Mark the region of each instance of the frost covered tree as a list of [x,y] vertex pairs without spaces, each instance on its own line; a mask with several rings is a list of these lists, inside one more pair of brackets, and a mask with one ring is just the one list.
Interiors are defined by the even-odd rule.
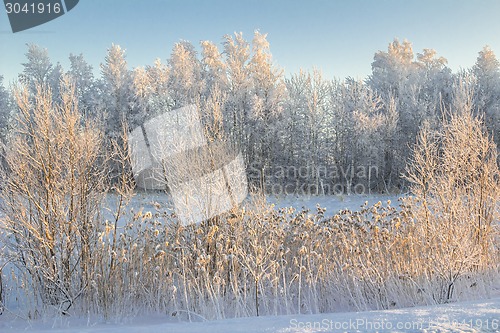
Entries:
[[388,52],[380,51],[375,54],[372,66],[372,72],[367,83],[385,99],[391,96],[396,97],[400,103],[406,104],[399,110],[408,114],[402,114],[402,125],[406,126],[405,122],[414,122],[419,119],[410,119],[413,117],[422,118],[435,116],[427,113],[434,111],[442,102],[447,102],[450,94],[451,78],[451,71],[446,67],[447,61],[444,57],[438,56],[436,51],[431,49],[425,49],[415,57],[411,43],[405,40],[402,44],[397,39],[388,45]]
[[126,119],[131,127],[136,121],[134,111],[131,106],[131,100],[133,97],[131,74],[127,67],[127,63],[125,57],[125,51],[118,45],[113,44],[108,50],[104,64],[101,64],[102,88],[102,99],[103,107],[105,112],[106,128],[107,135],[111,137],[117,137],[120,132],[122,120]]
[[[386,161],[384,169],[384,183],[388,185],[399,179],[399,175],[405,166],[407,155],[407,150],[406,145],[413,142],[415,136],[418,131],[418,127],[421,122],[420,115],[422,106],[419,100],[419,96],[421,84],[419,81],[418,71],[420,67],[415,60],[412,44],[406,40],[402,43],[396,39],[389,44],[387,52],[380,51],[375,54],[372,66],[372,73],[368,80],[369,86],[382,97],[386,106],[390,105],[391,100],[398,102],[395,108],[398,113],[398,125],[396,129],[393,133],[395,137],[394,141],[398,143],[386,151]],[[391,111],[386,108],[385,112]]]
[[487,126],[489,130],[494,132],[494,136],[497,143],[500,142],[500,63],[489,46],[485,46],[482,51],[480,51],[473,69],[473,73],[476,75],[477,83],[475,102],[476,102],[478,111],[484,114]]
[[500,80],[500,63],[496,57],[496,56],[489,46],[485,46],[479,53],[475,64],[473,68],[474,73],[480,81],[481,89],[486,91],[490,90],[494,90],[498,84]]
[[252,43],[252,48],[253,54],[249,63],[249,69],[251,73],[253,84],[253,94],[252,117],[266,120],[270,120],[280,114],[282,110],[284,97],[286,97],[283,70],[277,67],[273,64],[272,55],[270,51],[270,45],[267,39],[267,35],[256,31]]
[[435,120],[442,118],[440,114],[435,110],[439,110],[443,104],[449,106],[451,102],[453,79],[452,71],[447,67],[447,59],[437,55],[436,51],[432,49],[424,49],[422,53],[417,53],[418,79],[420,87],[418,94],[419,100],[424,107],[423,112],[429,121],[434,121],[430,118],[435,118]]
[[224,127],[224,112],[227,99],[227,90],[229,84],[226,69],[226,65],[222,55],[215,44],[209,41],[201,41],[202,57],[201,61],[203,82],[203,90],[200,108],[205,126],[207,136],[210,140],[223,139],[226,134]]
[[223,91],[227,89],[228,84],[228,80],[226,72],[226,66],[222,55],[218,49],[216,44],[210,41],[203,41],[200,43],[202,50],[202,57],[201,64],[203,72],[204,87],[207,94],[216,86]]
[[372,74],[369,76],[368,81],[369,85],[376,90],[387,94],[392,93],[397,94],[400,87],[411,82],[415,75],[415,72],[417,67],[414,60],[414,54],[412,45],[409,41],[405,40],[401,43],[397,38],[391,43],[389,44],[387,52],[379,51],[374,55],[374,60],[372,63]]
[[387,166],[386,160],[388,152],[392,153],[390,143],[386,138],[393,133],[391,126],[393,108],[391,109],[379,95],[363,82],[348,78],[343,81],[335,81],[331,84],[328,97],[329,105],[328,139],[325,145],[330,157],[330,164],[336,171],[333,185],[338,185],[334,192],[357,193],[365,193],[375,189],[384,190],[383,176],[392,165]]
[[153,92],[153,89],[150,78],[147,71],[144,67],[138,67],[133,70],[132,78],[133,77],[134,103],[139,112],[138,117],[138,124],[142,124],[146,119],[148,115],[150,109],[149,104],[150,98]]
[[170,70],[167,65],[163,64],[160,59],[155,59],[154,65],[145,67],[149,83],[149,89],[151,93],[148,103],[149,108],[147,116],[154,116],[165,110],[171,109],[173,104],[169,89],[169,78]]
[[59,62],[57,62],[54,67],[50,75],[50,76],[49,80],[51,89],[52,89],[53,95],[56,101],[60,101],[61,96],[60,87],[61,80],[63,79],[64,74],[64,70],[62,66]]
[[135,120],[131,125],[138,125],[151,118],[159,114],[172,109],[173,102],[170,96],[168,83],[169,77],[169,71],[168,67],[161,63],[161,59],[157,59],[153,66],[137,67],[132,71],[133,95],[132,104],[135,111]]
[[[383,110],[384,104],[381,98],[366,85],[359,81],[348,79],[344,85],[344,104],[343,109],[352,124],[351,135],[345,142],[347,145],[343,151],[347,153],[339,159],[339,167],[344,170],[344,180],[347,194],[355,192],[361,193],[368,192],[371,187],[377,185],[376,172],[372,176],[372,170],[382,169],[384,153],[387,152],[383,138],[384,130],[387,130]],[[359,184],[364,185],[357,189],[354,186]]]
[[42,85],[47,84],[52,70],[53,69],[53,65],[49,57],[47,49],[42,48],[34,44],[28,44],[28,50],[26,54],[27,62],[22,64],[23,66],[23,72],[19,76],[20,81],[30,86],[30,89],[34,89],[36,85]]
[[[386,106],[394,105],[397,113],[397,125],[393,131],[397,144],[390,151],[390,163],[385,163],[385,180],[386,184],[394,183],[396,186],[399,181],[399,175],[403,170],[409,155],[408,144],[413,144],[420,127],[425,121],[434,127],[438,127],[443,115],[439,114],[442,106],[449,107],[451,96],[452,77],[451,72],[446,66],[447,60],[437,55],[437,51],[430,49],[424,49],[422,53],[414,54],[412,44],[406,40],[401,43],[396,38],[389,46],[387,52],[380,51],[375,54],[372,66],[372,73],[367,82],[370,87],[380,95]],[[386,113],[390,112],[389,108],[384,108]]]
[[252,82],[251,91],[251,99],[249,123],[247,125],[249,128],[248,144],[250,149],[249,154],[253,160],[262,163],[261,168],[268,168],[271,164],[271,158],[277,155],[282,148],[275,144],[277,141],[275,135],[278,129],[280,119],[283,109],[283,105],[286,95],[286,89],[282,70],[273,65],[269,42],[268,43],[266,34],[262,34],[258,31],[255,31],[252,43],[252,56],[248,64]]
[[394,162],[394,150],[397,145],[394,136],[398,121],[395,99],[390,97],[387,104],[379,95],[363,82],[348,78],[342,81],[324,79],[320,71],[314,70],[311,74],[303,71],[286,80],[287,94],[284,116],[279,125],[284,129],[278,132],[284,134],[275,136],[276,141],[283,137],[280,166],[292,166],[298,170],[302,170],[302,174],[294,179],[286,179],[287,182],[294,182],[302,190],[307,187],[310,194],[368,192],[372,190],[384,190],[388,187],[384,182],[384,175],[397,178],[397,171],[392,169]]
[[368,79],[368,83],[372,88],[385,93],[397,93],[400,88],[404,85],[411,84],[423,83],[430,80],[434,76],[443,71],[447,71],[446,66],[447,62],[446,58],[439,56],[435,50],[426,48],[422,53],[417,53],[415,58],[412,43],[406,40],[401,42],[396,38],[388,47],[387,51],[378,51],[374,56],[374,60],[372,63],[372,73]]
[[307,172],[294,179],[286,179],[287,182],[295,182],[296,189],[306,186],[311,186],[313,194],[322,193],[322,182],[327,181],[319,176],[319,167],[325,167],[324,157],[329,154],[329,149],[326,145],[328,132],[332,123],[327,112],[329,106],[328,102],[329,82],[325,80],[319,70],[314,70],[312,74],[302,71],[298,74],[294,74],[290,79],[286,79],[286,85],[289,98],[287,102],[283,122],[279,122],[287,129],[284,133],[283,149],[286,154],[282,160],[282,165],[289,165],[298,170],[307,170]]
[[36,87],[40,85],[50,87],[54,93],[52,96],[56,99],[58,98],[59,81],[63,73],[62,68],[59,64],[54,65],[51,61],[47,49],[41,47],[35,44],[27,44],[28,50],[25,54],[27,62],[23,63],[22,62],[23,70],[19,75],[19,80],[24,84],[28,85],[30,90],[33,95],[36,94]]
[[224,117],[227,130],[233,140],[244,152],[247,162],[258,164],[258,168],[264,168],[270,164],[270,158],[278,148],[274,144],[276,140],[270,138],[276,133],[276,126],[282,111],[286,90],[282,71],[273,64],[267,36],[256,31],[252,43],[247,42],[241,33],[237,33],[233,36],[226,35],[223,42],[225,58],[225,62],[228,84]]
[[4,142],[6,138],[9,131],[12,112],[12,108],[11,99],[9,92],[5,88],[3,84],[3,76],[0,75],[0,143]]
[[248,141],[249,129],[247,126],[251,105],[249,92],[251,88],[251,82],[249,66],[250,56],[250,45],[244,38],[242,33],[235,33],[234,37],[230,35],[225,35],[223,44],[229,85],[228,90],[228,99],[226,104],[225,121],[227,127],[227,131],[231,136],[236,145],[242,149],[249,163],[246,144]]
[[66,74],[74,83],[76,96],[78,101],[79,109],[84,113],[90,116],[98,116],[94,113],[99,100],[101,98],[97,83],[94,77],[92,66],[86,62],[82,54],[77,55],[69,54],[70,68]]
[[202,80],[201,65],[194,47],[192,44],[186,41],[181,41],[174,45],[172,52],[168,61],[169,70],[169,74],[168,78],[170,95],[173,101],[173,107],[177,108],[194,103],[198,103],[201,95],[203,81]]

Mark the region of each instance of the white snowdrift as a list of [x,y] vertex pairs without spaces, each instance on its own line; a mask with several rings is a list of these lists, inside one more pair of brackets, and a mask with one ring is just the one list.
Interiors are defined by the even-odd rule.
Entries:
[[102,323],[87,319],[61,318],[43,322],[25,322],[18,319],[9,318],[9,314],[0,315],[0,332],[5,333],[23,332],[38,333],[47,332],[62,333],[67,332],[94,333],[137,333],[141,332],[156,333],[176,332],[181,333],[196,333],[201,332],[212,333],[236,333],[265,332],[269,333],[322,332],[419,332],[427,333],[436,332],[444,333],[459,332],[477,333],[482,332],[488,333],[500,333],[500,297],[487,300],[393,310],[350,313],[341,313],[256,317],[231,319],[216,321],[184,322],[177,322],[171,317],[134,318],[127,323],[116,324]]

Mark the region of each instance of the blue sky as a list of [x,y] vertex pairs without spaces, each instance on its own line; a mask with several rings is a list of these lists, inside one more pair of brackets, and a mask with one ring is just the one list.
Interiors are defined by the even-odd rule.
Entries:
[[223,35],[241,31],[249,41],[255,29],[268,34],[275,63],[284,69],[287,75],[301,69],[321,68],[326,78],[351,76],[364,79],[370,72],[373,56],[377,50],[387,50],[387,44],[396,38],[412,41],[415,52],[421,52],[423,48],[432,48],[447,59],[452,70],[473,66],[478,52],[488,43],[496,54],[500,56],[500,0],[460,0],[274,0],[80,0],[78,6],[62,17],[30,30],[12,34],[6,13],[2,10],[0,14],[0,73],[9,83],[22,69],[21,63],[25,61],[26,43],[35,43],[48,49],[52,62],[60,62],[67,69],[69,53],[82,54],[97,72],[107,50],[112,43],[118,44],[127,50],[127,57],[130,67],[152,64],[157,57],[166,62],[174,43],[182,39],[197,45],[201,40],[210,40],[220,45]]

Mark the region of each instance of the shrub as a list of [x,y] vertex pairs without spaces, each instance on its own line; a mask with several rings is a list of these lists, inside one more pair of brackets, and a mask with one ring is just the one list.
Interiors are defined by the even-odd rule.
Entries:
[[100,257],[96,251],[101,225],[101,207],[106,181],[106,168],[102,168],[102,132],[92,123],[83,119],[79,113],[73,85],[65,79],[61,82],[59,103],[54,103],[50,90],[44,87],[38,87],[36,96],[31,96],[27,87],[20,87],[15,94],[19,112],[15,129],[6,149],[5,158],[7,166],[5,182],[2,193],[3,205],[3,241],[8,248],[10,259],[20,271],[21,277],[33,299],[54,307],[63,313],[67,312],[77,299],[85,295],[94,273],[93,269]]
[[464,84],[457,86],[453,112],[449,112],[441,130],[432,130],[427,126],[420,132],[414,151],[414,158],[408,169],[407,179],[411,182],[411,189],[414,195],[413,212],[415,216],[417,232],[421,236],[416,239],[416,245],[423,257],[422,273],[433,277],[438,290],[432,296],[438,302],[450,301],[453,297],[456,282],[465,276],[484,271],[498,264],[498,217],[500,194],[500,174],[497,162],[497,148],[493,140],[488,134],[481,120],[472,115],[471,93]]

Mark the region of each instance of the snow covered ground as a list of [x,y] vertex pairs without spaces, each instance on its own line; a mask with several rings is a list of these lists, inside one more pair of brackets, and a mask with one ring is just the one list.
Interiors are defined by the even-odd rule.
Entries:
[[[177,332],[181,333],[196,332],[267,332],[271,333],[350,332],[439,332],[500,333],[500,281],[496,281],[496,289],[491,291],[492,299],[421,307],[381,311],[275,316],[240,318],[212,321],[205,321],[200,318],[195,322],[187,322],[176,317],[159,315],[106,321],[98,318],[62,317],[32,321],[20,318],[7,311],[0,315],[0,333],[29,332],[33,333],[52,332],[75,332],[130,333],[141,332],[156,333]],[[283,198],[271,197],[267,201],[278,207],[308,208],[314,211],[317,204],[327,209],[326,215],[331,215],[342,209],[356,210],[367,201],[370,205],[380,201],[384,203],[391,199],[393,207],[398,205],[397,196],[379,195],[359,196],[281,197]],[[154,210],[167,211],[172,209],[168,195],[161,193],[138,193],[127,207],[136,211],[143,206],[143,211]],[[114,199],[111,195],[108,199],[111,204]]]
[[50,332],[61,333],[68,332],[92,333],[137,333],[141,332],[156,333],[176,332],[181,333],[196,333],[200,332],[215,333],[248,333],[252,332],[283,333],[342,332],[415,332],[429,333],[433,332],[448,333],[454,332],[469,333],[496,333],[500,332],[500,297],[487,300],[393,310],[350,313],[340,313],[255,317],[231,319],[215,321],[183,322],[177,322],[171,317],[164,317],[136,318],[125,320],[120,323],[104,323],[90,319],[64,318],[42,321],[28,322],[18,319],[14,319],[8,314],[0,315],[0,332],[5,333],[23,332],[40,333]]
[[374,194],[372,195],[354,195],[332,196],[293,196],[291,195],[283,197],[268,197],[268,202],[274,204],[277,208],[286,207],[293,207],[297,209],[305,208],[315,212],[317,203],[321,207],[326,209],[325,215],[329,216],[333,215],[342,209],[357,210],[367,201],[370,206],[380,201],[385,205],[389,199],[391,201],[391,205],[396,206],[398,205],[398,200],[399,196],[395,195],[390,195]]
[[[276,208],[293,207],[298,210],[304,208],[308,209],[314,212],[317,204],[326,209],[325,216],[331,216],[343,209],[358,210],[366,201],[370,206],[380,201],[385,205],[389,199],[394,207],[399,204],[397,200],[401,196],[395,195],[390,195],[374,194],[372,195],[358,195],[328,196],[297,196],[291,195],[282,197],[270,196],[267,198],[267,202],[274,205]],[[144,212],[149,211],[153,211],[158,208],[162,211],[172,211],[173,209],[170,196],[162,192],[140,192],[135,195],[128,206],[136,211],[142,206]],[[112,196],[109,197],[109,204],[112,204]]]

